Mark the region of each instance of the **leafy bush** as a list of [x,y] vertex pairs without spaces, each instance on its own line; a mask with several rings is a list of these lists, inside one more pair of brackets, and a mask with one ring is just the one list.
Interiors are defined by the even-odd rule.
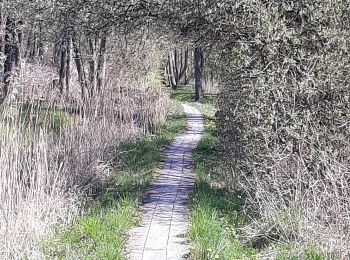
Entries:
[[350,152],[348,122],[350,112],[349,101],[350,93],[348,75],[350,63],[348,50],[349,36],[349,17],[348,4],[343,1],[325,1],[246,1],[238,8],[237,27],[244,22],[244,26],[240,28],[241,37],[228,45],[222,56],[224,90],[221,95],[218,116],[218,127],[221,144],[233,166],[234,172],[242,177],[242,184],[248,195],[250,202],[248,206],[257,213],[258,218],[247,230],[250,236],[257,238],[257,246],[264,247],[275,240],[319,244],[324,251],[336,252],[343,256],[349,256],[348,219],[350,215],[349,152]]

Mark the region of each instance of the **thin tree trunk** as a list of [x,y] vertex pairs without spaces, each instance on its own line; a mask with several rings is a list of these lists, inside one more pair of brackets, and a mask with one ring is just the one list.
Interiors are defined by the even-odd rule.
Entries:
[[4,52],[5,56],[4,71],[4,85],[3,92],[5,96],[8,94],[9,87],[11,78],[11,74],[15,66],[18,65],[19,59],[19,53],[18,40],[16,34],[16,22],[12,20],[12,19],[8,17],[6,21],[5,36],[5,45]]
[[168,55],[169,62],[168,65],[169,82],[170,87],[175,90],[177,86],[176,85],[174,74],[173,65],[173,61],[171,55]]
[[173,71],[175,86],[175,88],[177,88],[179,83],[179,78],[178,61],[178,53],[176,49],[175,48],[173,55]]
[[175,90],[179,86],[181,81],[185,74],[188,66],[188,51],[187,49],[184,53],[182,49],[181,48],[180,53],[176,48],[168,57],[167,69],[169,81],[169,85]]
[[30,58],[33,59],[36,57],[37,43],[37,36],[35,32],[33,34],[33,41],[32,41],[33,43],[31,47],[32,47],[30,54]]
[[43,26],[41,22],[39,25],[39,30],[38,45],[38,54],[41,61],[44,55],[44,50],[43,39],[42,26]]
[[59,79],[60,93],[63,94],[66,86],[67,62],[67,44],[66,39],[62,39],[63,42],[61,50],[61,59],[60,66]]
[[72,39],[73,46],[74,52],[74,57],[78,74],[79,81],[81,86],[82,96],[83,100],[85,100],[86,80],[85,72],[84,70],[83,63],[80,50],[78,45],[77,40],[75,36],[73,36]]
[[66,62],[66,94],[68,95],[70,88],[70,82],[71,60],[71,47],[72,43],[71,42],[71,38],[69,37],[67,41]]
[[[188,66],[188,49],[187,47],[184,53],[184,61],[181,54],[181,64],[182,62],[179,74],[179,80],[180,82],[182,78],[183,78],[186,73]],[[186,79],[185,80],[186,82]]]
[[173,87],[172,84],[171,76],[171,72],[170,65],[171,67],[170,63],[170,59],[168,59],[165,67],[165,72],[169,85],[169,87]]
[[53,55],[53,64],[58,70],[60,67],[60,57],[61,47],[59,42],[56,42],[54,46]]
[[202,97],[203,99],[202,82],[202,51],[201,47],[196,47],[194,51],[194,58],[195,76],[195,91],[196,101],[201,101]]
[[188,48],[186,49],[187,53],[187,67],[184,71],[184,84],[187,85],[189,84],[192,73],[193,63],[194,58],[193,57],[193,53],[191,50],[190,52]]
[[[2,59],[5,55],[5,25],[4,8],[4,4],[2,0],[0,0],[0,58]],[[4,63],[2,62],[0,62],[0,82],[4,83],[4,74],[3,76],[4,70]]]
[[70,84],[70,73],[71,67],[72,47],[72,41],[70,37],[68,37],[67,44],[67,58],[66,75],[66,94],[68,95],[70,87],[69,82]]
[[88,42],[89,44],[90,53],[89,66],[89,88],[89,94],[91,98],[94,94],[94,93],[96,86],[96,38],[93,43],[93,39],[89,38]]
[[107,36],[103,36],[101,40],[97,67],[97,88],[98,92],[100,92],[104,83],[105,73],[105,56],[106,48]]
[[32,41],[31,37],[32,39],[32,35],[33,33],[31,29],[28,34],[26,47],[25,49],[24,56],[25,58],[29,58],[30,57],[31,49]]

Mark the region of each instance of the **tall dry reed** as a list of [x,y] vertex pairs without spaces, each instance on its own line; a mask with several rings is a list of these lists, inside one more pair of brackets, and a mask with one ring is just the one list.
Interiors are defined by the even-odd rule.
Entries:
[[64,228],[80,215],[91,187],[112,172],[108,164],[116,155],[116,149],[121,143],[134,141],[139,135],[152,130],[153,126],[164,118],[169,104],[168,96],[158,87],[141,87],[137,83],[121,77],[113,78],[102,93],[83,104],[74,93],[79,87],[73,88],[67,99],[60,97],[58,91],[52,88],[50,84],[55,76],[51,69],[37,64],[22,65],[21,76],[14,81],[10,94],[1,106],[0,121],[0,259],[44,258],[41,248],[41,241],[54,232],[55,228]]

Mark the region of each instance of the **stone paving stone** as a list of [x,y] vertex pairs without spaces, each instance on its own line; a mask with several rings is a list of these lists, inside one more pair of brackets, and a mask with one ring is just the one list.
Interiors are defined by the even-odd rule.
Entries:
[[144,257],[141,259],[156,259],[163,260],[167,259],[166,254],[166,250],[157,250],[148,249],[144,250],[144,251],[142,255]]
[[167,149],[165,158],[160,164],[157,179],[153,181],[146,194],[141,207],[142,221],[141,225],[131,230],[126,252],[128,259],[135,260],[177,260],[186,258],[189,254],[189,248],[187,242],[188,220],[188,210],[187,205],[193,189],[194,181],[194,173],[192,167],[192,152],[196,148],[204,130],[203,115],[196,109],[188,105],[183,105],[184,107],[187,119],[187,129],[186,133],[177,137],[171,146]]

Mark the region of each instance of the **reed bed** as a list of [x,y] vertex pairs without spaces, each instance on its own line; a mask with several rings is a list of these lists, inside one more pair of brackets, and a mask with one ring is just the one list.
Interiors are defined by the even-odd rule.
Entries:
[[137,82],[133,82],[120,76],[113,78],[99,95],[82,102],[79,97],[79,89],[72,80],[73,89],[64,98],[51,85],[56,73],[46,66],[38,64],[24,64],[12,86],[11,93],[1,105],[0,116],[0,259],[44,258],[42,251],[43,241],[58,229],[63,229],[83,213],[84,206],[94,190],[95,184],[101,182],[111,174],[116,174],[111,166],[112,162],[118,155],[118,148],[122,143],[135,141],[137,137],[151,131],[157,123],[164,119],[169,105],[169,97],[157,86],[147,87]]

